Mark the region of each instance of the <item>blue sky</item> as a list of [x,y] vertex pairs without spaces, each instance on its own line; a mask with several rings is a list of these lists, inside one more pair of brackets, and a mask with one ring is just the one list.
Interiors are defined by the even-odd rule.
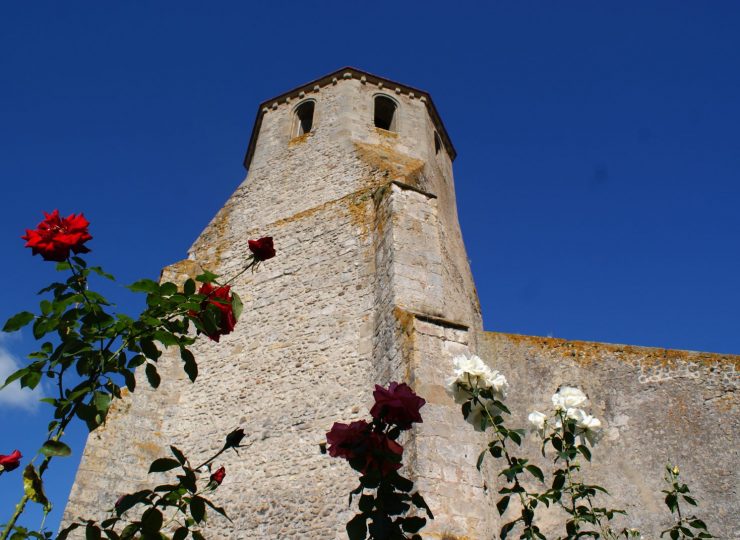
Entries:
[[[35,292],[53,277],[53,269],[23,248],[19,236],[40,221],[41,211],[84,212],[92,223],[91,258],[126,283],[143,276],[157,278],[160,268],[184,257],[188,246],[244,177],[242,161],[258,102],[347,64],[427,90],[433,96],[458,152],[455,169],[461,223],[488,330],[740,354],[740,213],[740,33],[740,4],[736,2],[394,2],[354,3],[346,2],[143,2],[75,2],[4,3],[0,11],[0,223],[4,285],[0,319],[36,305]],[[14,396],[0,398],[0,454],[18,448],[29,457],[42,440],[48,412]],[[57,509],[49,522],[55,526],[67,495],[84,439],[80,429],[70,433],[77,457],[55,463],[47,482]],[[0,340],[2,366],[21,361],[34,345],[28,333]],[[6,518],[20,475],[0,478],[0,522]],[[108,289],[123,311],[136,309],[119,286]]]

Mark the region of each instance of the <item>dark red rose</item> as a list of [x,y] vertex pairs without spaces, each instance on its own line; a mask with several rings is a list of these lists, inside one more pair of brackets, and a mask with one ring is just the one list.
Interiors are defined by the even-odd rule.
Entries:
[[372,431],[371,426],[368,422],[361,420],[349,424],[335,423],[327,434],[328,452],[333,457],[341,457],[347,459],[353,468],[364,474],[378,471],[383,475],[400,468],[403,449],[399,444],[388,438],[385,434]]
[[369,413],[377,420],[381,420],[389,424],[394,424],[403,429],[409,429],[414,422],[423,422],[419,410],[426,403],[424,399],[416,395],[406,383],[391,382],[387,390],[377,384],[373,393],[375,403]]
[[220,486],[224,479],[226,474],[225,469],[226,468],[222,466],[213,473],[210,476],[210,481]]
[[381,475],[385,475],[392,471],[400,469],[402,465],[401,460],[403,449],[401,445],[387,437],[384,433],[372,432],[370,436],[370,448],[365,465],[360,471],[364,474],[371,471],[379,470]]
[[331,429],[326,435],[329,455],[333,457],[342,457],[346,459],[352,459],[367,454],[369,445],[368,441],[370,434],[370,424],[363,420],[353,422],[349,424],[338,423],[334,423]]
[[257,240],[248,240],[248,246],[254,257],[258,261],[264,261],[274,257],[276,252],[273,246],[273,241],[272,237],[264,237]]
[[84,218],[83,214],[76,215],[72,214],[66,218],[61,218],[57,209],[50,214],[44,212],[45,218],[34,230],[26,230],[26,235],[21,238],[27,241],[25,247],[31,247],[33,255],[40,254],[44,260],[60,262],[68,259],[71,250],[74,254],[90,252],[83,244],[92,238],[88,231],[89,222]]
[[14,450],[10,455],[0,455],[0,470],[9,472],[19,467],[22,454],[18,450]]
[[209,338],[217,342],[219,341],[221,336],[232,332],[237,321],[233,311],[232,301],[233,299],[230,293],[230,286],[227,285],[215,288],[209,283],[204,283],[197,293],[206,297],[201,304],[201,308],[199,312],[190,311],[188,315],[200,319],[202,323],[205,317],[205,313],[209,305],[217,307],[219,311],[220,319],[217,318],[217,328],[213,331],[207,334]]

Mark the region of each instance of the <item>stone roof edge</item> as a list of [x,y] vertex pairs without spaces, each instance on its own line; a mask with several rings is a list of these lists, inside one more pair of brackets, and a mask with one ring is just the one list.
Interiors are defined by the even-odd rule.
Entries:
[[581,349],[587,348],[608,350],[614,352],[660,357],[668,359],[698,360],[711,361],[733,364],[740,369],[740,355],[731,353],[719,353],[715,352],[672,349],[650,346],[621,344],[560,338],[549,336],[540,336],[492,331],[482,330],[477,332],[484,338],[503,338],[516,343],[525,344],[553,350],[558,348]]
[[257,137],[260,130],[263,115],[271,104],[275,104],[298,95],[302,92],[308,93],[315,90],[316,86],[325,86],[345,78],[358,78],[364,82],[369,82],[374,84],[381,83],[407,94],[412,94],[416,97],[424,98],[427,109],[447,151],[453,162],[456,156],[456,151],[438,112],[429,93],[425,91],[349,66],[347,66],[309,82],[301,85],[270,99],[264,101],[259,105],[246,154],[244,160],[244,167],[248,169],[255,149]]

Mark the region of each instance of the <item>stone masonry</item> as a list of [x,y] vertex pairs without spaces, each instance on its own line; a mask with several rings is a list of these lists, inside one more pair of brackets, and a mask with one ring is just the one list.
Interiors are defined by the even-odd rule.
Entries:
[[[405,438],[407,472],[416,482],[437,517],[423,532],[424,539],[495,539],[501,521],[495,509],[497,478],[491,467],[479,474],[474,463],[487,440],[467,424],[443,388],[455,354],[476,353],[509,378],[513,421],[522,427],[530,410],[543,407],[560,384],[580,385],[591,397],[595,414],[604,420],[607,434],[587,472],[614,493],[614,505],[628,509],[631,523],[653,538],[667,523],[660,492],[663,466],[669,459],[679,464],[701,503],[701,514],[721,538],[738,538],[738,379],[739,357],[632,347],[483,332],[479,305],[458,222],[452,170],[455,151],[428,93],[347,67],[261,104],[245,161],[248,176],[191,247],[187,258],[164,269],[163,279],[179,282],[206,269],[228,278],[244,268],[248,238],[273,235],[279,255],[240,277],[232,285],[244,300],[244,312],[234,332],[215,343],[203,338],[194,348],[200,373],[194,385],[185,377],[178,355],[165,353],[159,363],[163,384],[153,392],[142,379],[135,393],[116,405],[106,425],[90,435],[64,517],[102,518],[119,495],[151,484],[145,473],[151,460],[167,455],[171,443],[197,460],[221,445],[225,434],[238,427],[246,428],[248,448],[219,458],[229,473],[213,499],[235,519],[232,523],[212,515],[213,538],[254,539],[346,539],[344,525],[355,512],[347,506],[347,492],[356,486],[357,476],[346,463],[321,454],[318,447],[333,422],[366,418],[374,385],[404,380],[429,402],[422,410],[424,421]],[[391,99],[397,108],[390,131],[374,126],[374,102],[378,94]],[[312,127],[298,135],[296,108],[308,100],[314,100]],[[547,513],[541,525],[551,527],[559,516]],[[538,453],[534,440],[523,447],[531,456]]]

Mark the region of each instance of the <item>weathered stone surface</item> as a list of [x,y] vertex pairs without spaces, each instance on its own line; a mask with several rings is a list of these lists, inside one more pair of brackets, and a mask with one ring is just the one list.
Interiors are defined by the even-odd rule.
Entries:
[[[194,385],[184,376],[178,356],[166,354],[160,362],[163,386],[151,392],[143,379],[135,392],[114,407],[107,425],[90,436],[64,518],[102,517],[120,494],[147,485],[148,462],[167,453],[173,443],[197,461],[222,445],[224,435],[239,426],[246,428],[249,449],[220,458],[228,474],[213,500],[229,509],[233,524],[214,515],[211,522],[224,538],[345,538],[344,525],[354,512],[347,508],[347,492],[356,485],[356,475],[344,462],[319,454],[319,444],[332,423],[366,417],[374,385],[403,379],[428,400],[423,422],[404,438],[408,468],[437,517],[424,531],[425,538],[493,538],[500,525],[494,506],[496,479],[489,468],[478,474],[474,462],[487,440],[468,426],[443,388],[455,355],[477,352],[511,379],[514,411],[523,424],[526,411],[545,402],[560,383],[580,384],[592,395],[597,413],[608,422],[608,435],[593,473],[635,513],[637,524],[648,530],[665,459],[680,462],[703,503],[728,537],[736,530],[737,438],[736,358],[566,342],[483,332],[479,305],[458,224],[448,140],[435,153],[434,131],[443,131],[429,98],[369,76],[343,76],[344,71],[295,91],[294,99],[271,102],[262,109],[247,177],[194,243],[187,259],[164,269],[163,279],[179,281],[206,268],[228,278],[243,269],[249,238],[272,235],[279,255],[233,282],[246,307],[234,332],[217,344],[204,339],[194,347],[201,374]],[[373,126],[373,97],[381,92],[398,102],[396,133]],[[295,108],[303,98],[317,101],[311,132],[292,138]]]

